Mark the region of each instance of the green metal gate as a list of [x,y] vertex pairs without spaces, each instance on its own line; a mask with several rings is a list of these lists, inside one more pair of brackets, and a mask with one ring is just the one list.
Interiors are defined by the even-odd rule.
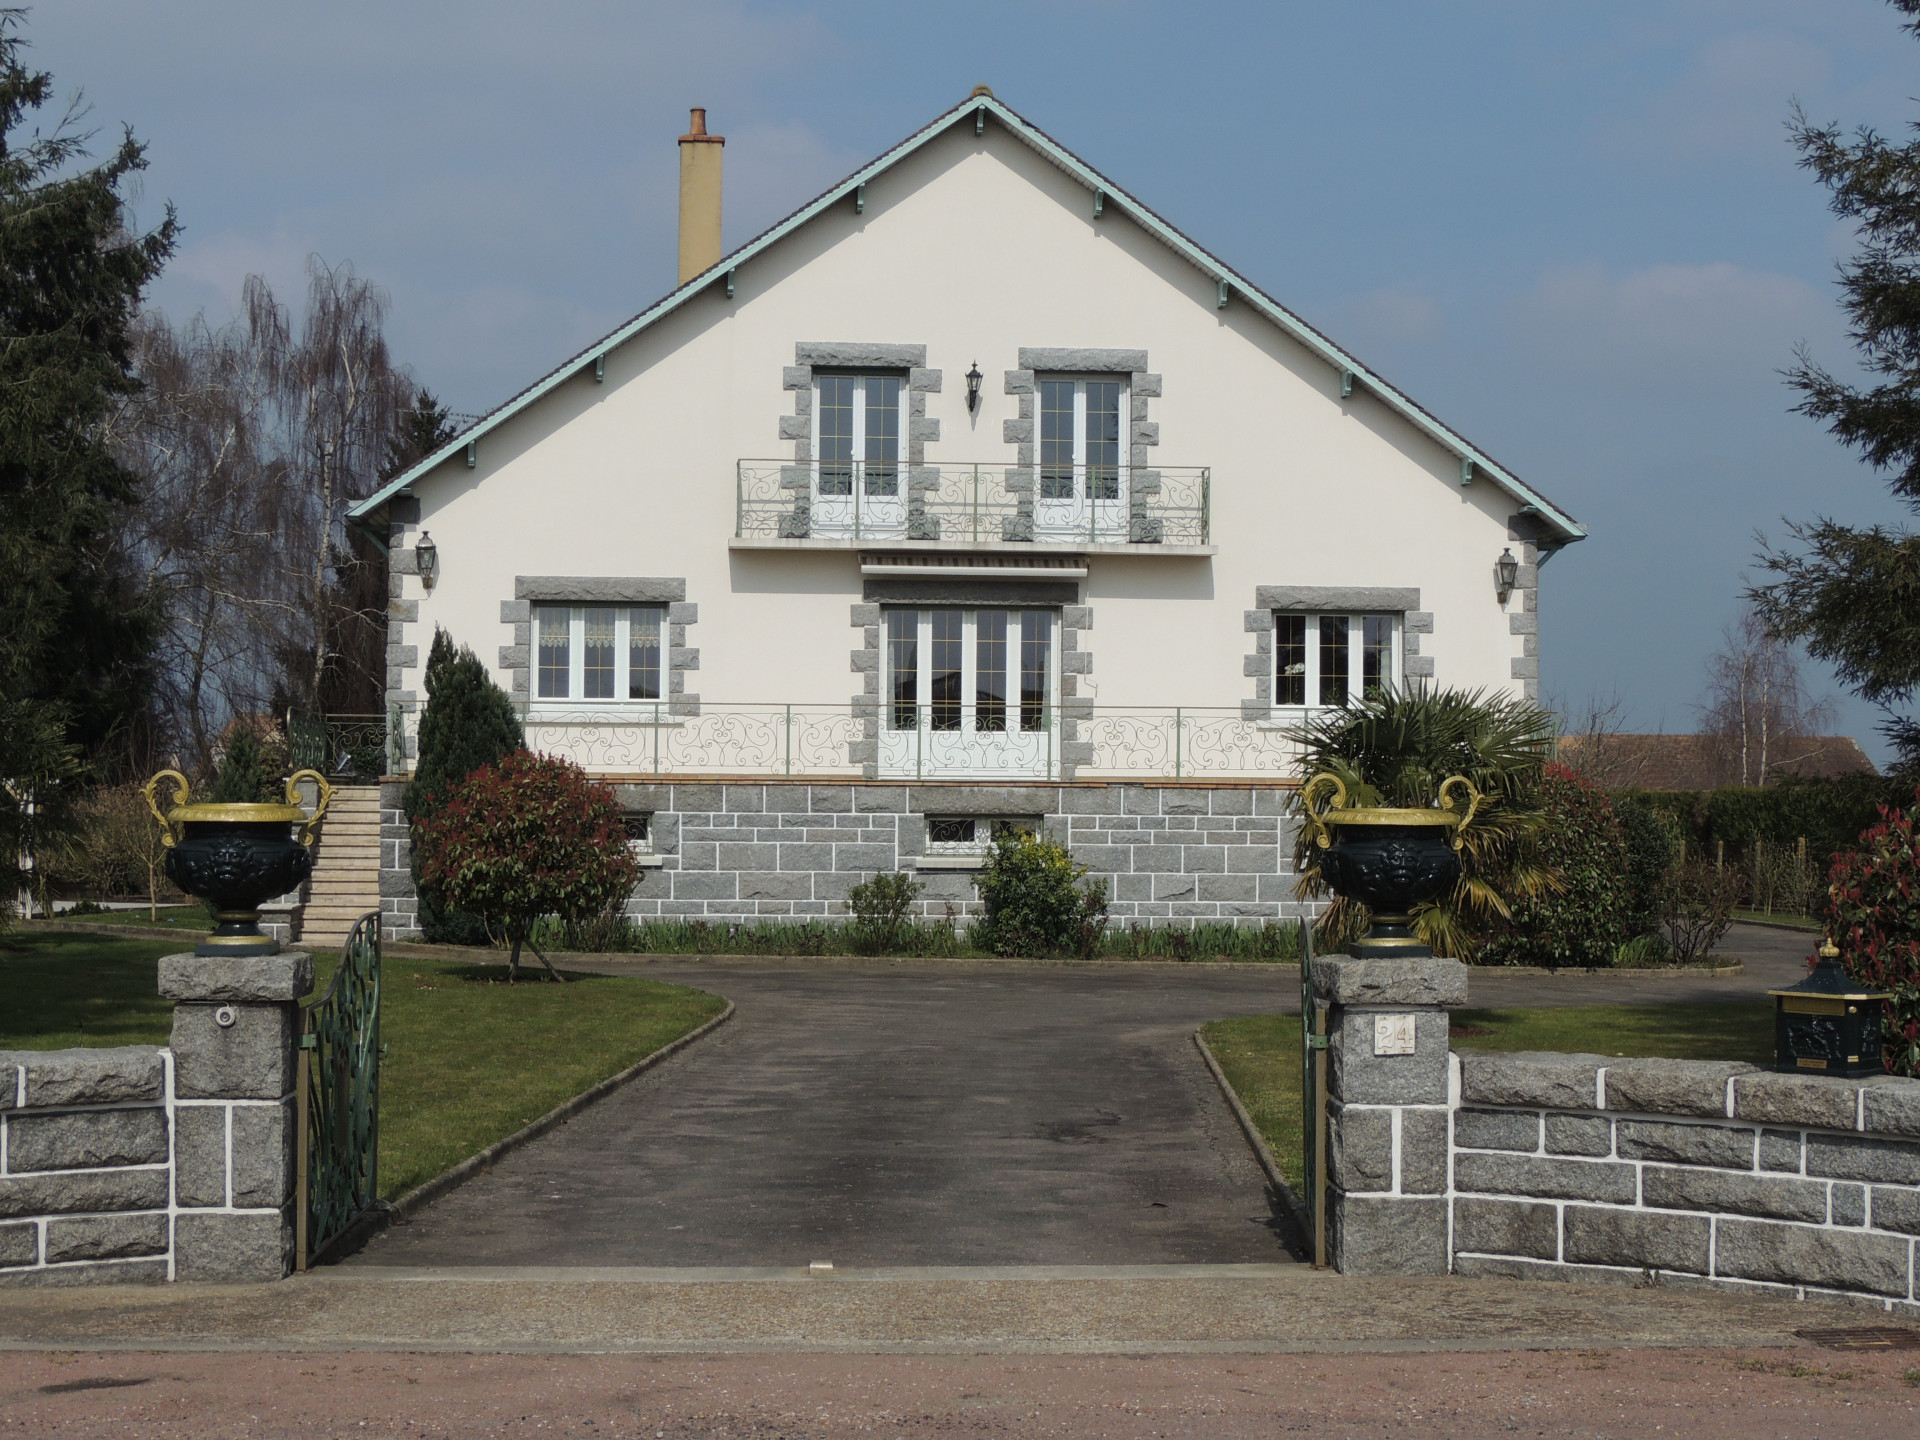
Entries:
[[1301,1001],[1304,1203],[1308,1212],[1308,1242],[1315,1268],[1326,1267],[1326,1204],[1328,1129],[1327,1121],[1328,1007],[1315,999],[1312,982],[1313,930],[1311,918],[1301,920]]
[[379,914],[370,912],[356,923],[343,950],[341,962],[323,996],[304,1007],[296,1085],[298,1112],[296,1247],[297,1269],[305,1270],[377,1203],[381,952]]

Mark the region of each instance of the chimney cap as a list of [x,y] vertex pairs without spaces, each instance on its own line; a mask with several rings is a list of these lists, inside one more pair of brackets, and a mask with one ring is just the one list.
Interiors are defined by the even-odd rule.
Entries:
[[990,87],[984,84],[980,84],[975,86],[971,92],[970,98],[977,98],[981,97],[994,98],[993,92]]
[[711,143],[725,145],[724,137],[708,134],[706,124],[706,111],[704,107],[692,107],[690,111],[689,132],[681,137],[679,143]]

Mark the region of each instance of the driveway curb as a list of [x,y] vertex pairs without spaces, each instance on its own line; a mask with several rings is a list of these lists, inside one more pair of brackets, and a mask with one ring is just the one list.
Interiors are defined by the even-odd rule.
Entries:
[[574,1115],[627,1084],[725,1023],[735,1013],[736,1005],[730,1000],[723,1011],[712,1019],[643,1058],[639,1062],[573,1096],[532,1122],[403,1195],[384,1211],[383,1224],[394,1218],[407,1218],[509,1154],[554,1129]]
[[1203,1037],[1202,1030],[1195,1028],[1193,1040],[1250,1146],[1272,1189],[1303,1238],[1309,1234],[1310,1226],[1306,1207],[1284,1178],[1268,1145],[1231,1085]]

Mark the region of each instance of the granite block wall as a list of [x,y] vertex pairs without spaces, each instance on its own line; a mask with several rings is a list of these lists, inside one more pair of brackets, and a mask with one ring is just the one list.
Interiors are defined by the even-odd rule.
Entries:
[[1550,1054],[1464,1055],[1457,1056],[1459,1104],[1453,1115],[1451,1252],[1456,1273],[1692,1284],[1836,1297],[1920,1318],[1915,1265],[1920,1233],[1920,1081],[1883,1077],[1861,1082],[1769,1071],[1737,1064]]
[[[1107,883],[1113,925],[1257,924],[1295,916],[1308,908],[1294,897],[1292,791],[1281,787],[1099,784],[1005,785],[774,782],[746,784],[674,782],[615,786],[628,810],[649,816],[652,857],[625,910],[634,918],[682,917],[749,922],[764,918],[823,918],[845,915],[847,890],[875,874],[909,870],[925,888],[918,905],[924,918],[965,920],[979,909],[969,870],[951,857],[927,856],[928,815],[1032,820]],[[419,936],[400,783],[382,785],[382,900],[386,939]]]

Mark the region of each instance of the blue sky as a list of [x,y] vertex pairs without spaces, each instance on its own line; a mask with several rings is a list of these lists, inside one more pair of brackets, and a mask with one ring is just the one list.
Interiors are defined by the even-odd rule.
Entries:
[[[31,13],[32,61],[88,96],[96,126],[131,124],[151,148],[141,213],[173,200],[187,230],[154,299],[172,315],[230,316],[249,271],[297,302],[307,254],[348,261],[391,292],[390,340],[418,377],[459,410],[484,410],[672,286],[677,147],[689,105],[704,104],[727,143],[726,242],[737,244],[983,83],[1587,522],[1593,537],[1555,559],[1544,575],[1542,665],[1549,695],[1571,702],[1619,694],[1638,728],[1693,729],[1703,675],[1762,531],[1816,511],[1859,522],[1902,518],[1872,474],[1799,416],[1777,374],[1799,341],[1842,370],[1851,358],[1831,281],[1852,240],[1785,144],[1783,122],[1795,97],[1816,117],[1900,131],[1920,113],[1920,51],[1884,0],[1610,0],[1432,0],[1216,5],[1057,0],[1050,4],[710,3],[263,3],[259,0],[61,0]],[[1877,751],[1871,709],[1845,703],[1841,723]]]

